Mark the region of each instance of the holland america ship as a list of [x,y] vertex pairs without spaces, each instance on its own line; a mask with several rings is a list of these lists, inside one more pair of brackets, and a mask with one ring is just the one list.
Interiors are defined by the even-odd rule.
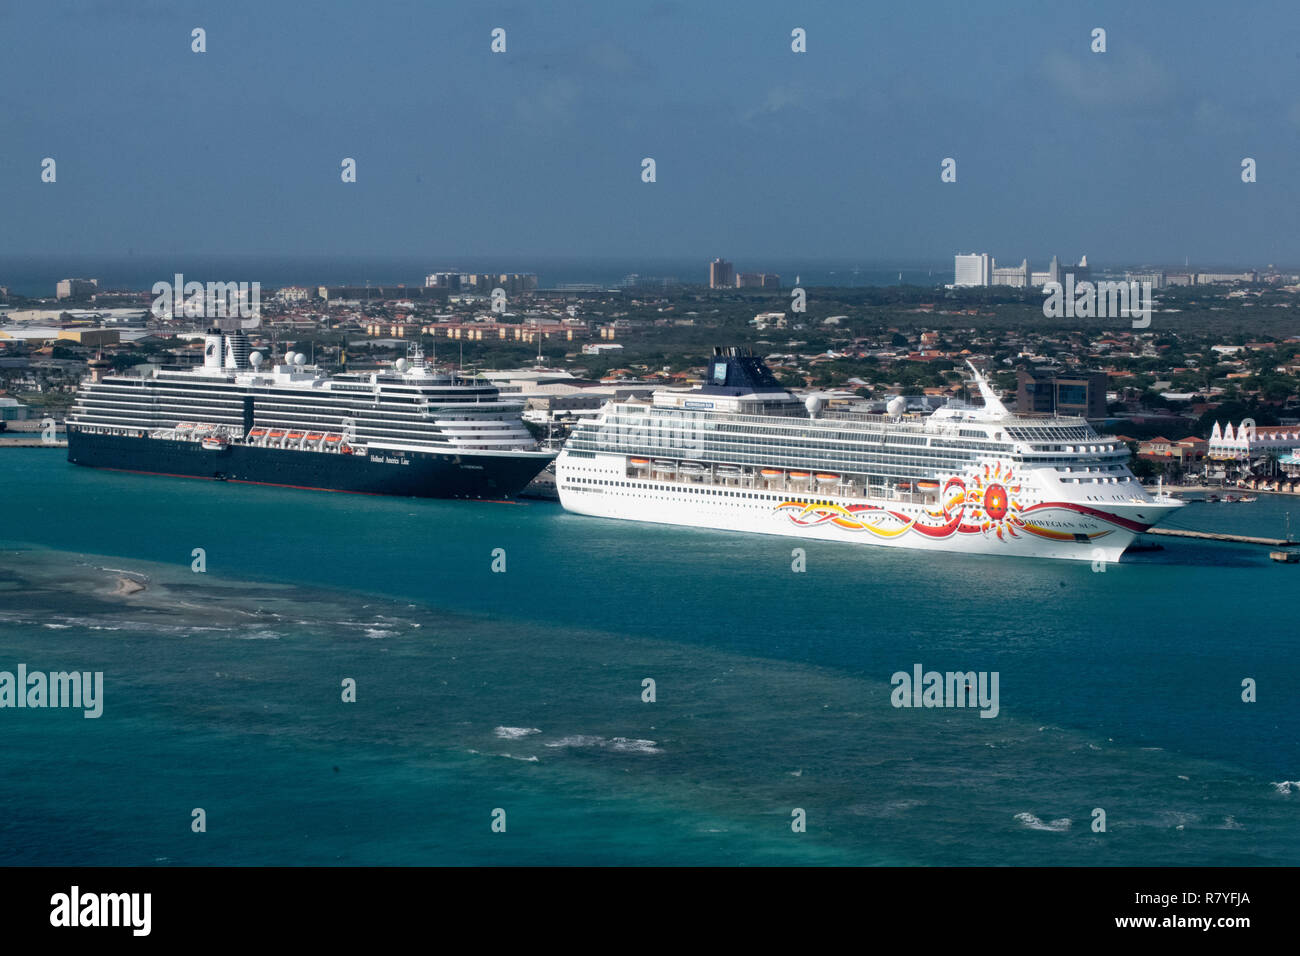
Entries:
[[153,368],[146,374],[104,375],[100,364],[80,387],[67,421],[69,462],[116,470],[346,492],[425,497],[502,499],[518,493],[554,458],[554,453],[540,450],[521,420],[521,402],[502,399],[496,386],[459,376],[435,373],[417,347],[389,371],[330,375],[291,352],[267,371],[262,353],[251,351],[244,331],[211,329],[206,335],[203,366],[172,371]]
[[1083,418],[1014,416],[1006,409],[982,374],[971,365],[983,407],[952,401],[928,415],[905,414],[905,400],[895,397],[882,415],[824,409],[818,397],[800,401],[781,386],[761,360],[739,349],[715,349],[705,384],[690,391],[657,390],[651,399],[607,403],[594,419],[580,424],[566,443],[555,465],[560,499],[565,509],[585,515],[920,549],[1116,562],[1134,538],[1183,505],[1176,498],[1150,495],[1128,469],[1125,443],[1098,435]]

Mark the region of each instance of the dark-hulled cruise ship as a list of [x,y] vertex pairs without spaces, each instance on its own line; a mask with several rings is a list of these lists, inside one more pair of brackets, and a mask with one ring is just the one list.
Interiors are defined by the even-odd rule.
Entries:
[[203,366],[191,369],[105,375],[98,369],[81,386],[67,421],[69,462],[113,470],[345,492],[424,497],[500,499],[518,494],[555,456],[540,449],[521,420],[521,402],[502,399],[495,385],[432,370],[417,347],[388,371],[329,375],[291,351],[267,370],[263,354],[251,351],[244,331],[212,329],[206,334]]

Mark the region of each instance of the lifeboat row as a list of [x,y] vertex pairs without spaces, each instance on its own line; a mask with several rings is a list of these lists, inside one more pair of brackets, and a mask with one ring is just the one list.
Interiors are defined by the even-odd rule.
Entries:
[[247,437],[247,443],[262,447],[293,448],[351,454],[354,450],[341,434],[257,427],[250,430]]
[[[677,474],[688,477],[698,477],[709,473],[708,465],[696,462],[680,462],[664,459],[652,459],[641,457],[632,457],[627,460],[634,469],[648,469],[655,474],[666,477]],[[852,479],[835,473],[792,470],[766,467],[759,470],[756,476],[768,482],[785,480],[798,483],[808,482],[823,485],[835,485],[843,483],[852,483]],[[931,479],[898,480],[893,485],[900,492],[931,494],[938,492],[941,482]],[[727,479],[744,477],[745,472],[739,465],[716,465],[712,471],[718,478]]]

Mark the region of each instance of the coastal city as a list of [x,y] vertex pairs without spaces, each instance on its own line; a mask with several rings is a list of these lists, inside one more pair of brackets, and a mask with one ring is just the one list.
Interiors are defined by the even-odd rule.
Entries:
[[[1300,302],[1300,276],[1272,269],[1235,272],[1116,271],[1116,280],[1148,282],[1157,290],[1149,328],[1109,318],[1050,319],[1041,314],[1042,288],[1050,282],[1105,280],[1082,259],[1077,265],[999,268],[988,254],[956,255],[952,283],[934,286],[798,287],[772,273],[741,272],[721,257],[706,264],[697,283],[632,275],[607,287],[588,282],[540,288],[537,274],[431,272],[422,284],[364,287],[290,286],[258,292],[249,338],[252,347],[274,354],[293,349],[328,370],[357,372],[386,367],[419,344],[432,365],[474,376],[523,404],[523,420],[538,439],[557,445],[608,401],[647,397],[660,388],[688,389],[703,382],[712,344],[743,345],[762,355],[780,383],[799,395],[817,394],[831,408],[880,413],[897,396],[916,414],[971,397],[966,361],[985,372],[1011,409],[1024,416],[1079,415],[1129,446],[1134,474],[1147,481],[1291,492],[1300,473],[1300,336],[1293,331]],[[165,302],[149,290],[102,289],[96,278],[68,278],[47,297],[16,296],[0,285],[0,444],[25,443],[50,418],[60,426],[83,377],[200,365],[209,319]],[[546,474],[533,492],[548,494]]]

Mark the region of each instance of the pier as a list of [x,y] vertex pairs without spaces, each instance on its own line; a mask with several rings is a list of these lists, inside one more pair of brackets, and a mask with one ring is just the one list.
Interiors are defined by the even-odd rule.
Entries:
[[46,441],[37,436],[6,436],[0,438],[0,448],[7,447],[34,447],[67,448],[67,439],[59,439],[52,441]]
[[1228,533],[1210,532],[1163,528],[1156,527],[1146,530],[1145,534],[1220,541],[1227,542],[1252,544],[1283,548],[1300,546],[1300,541],[1284,539],[1233,534]]

